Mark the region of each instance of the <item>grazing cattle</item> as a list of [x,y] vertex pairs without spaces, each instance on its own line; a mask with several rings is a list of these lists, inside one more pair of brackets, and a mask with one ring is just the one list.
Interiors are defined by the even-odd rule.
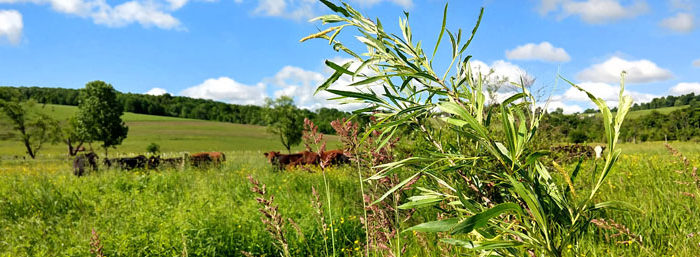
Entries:
[[148,158],[147,164],[147,168],[150,169],[157,169],[161,162],[161,160],[160,156],[152,156]]
[[338,149],[322,152],[320,158],[323,163],[325,166],[332,165],[337,165],[349,163],[350,159],[349,158],[344,152],[343,150]]
[[73,163],[74,175],[78,176],[82,176],[85,172],[85,170],[86,166],[90,166],[94,172],[95,171],[97,170],[97,161],[96,161],[99,157],[94,152],[90,152],[90,153],[80,155],[75,158]]
[[131,170],[137,168],[145,168],[148,162],[148,158],[143,155],[139,155],[135,157],[131,157],[119,158],[117,160],[117,164],[118,162],[120,168],[126,170]]
[[299,153],[295,154],[282,154],[279,152],[272,151],[263,154],[267,157],[269,163],[281,170],[285,168],[287,166],[291,164],[298,163],[303,158],[303,154]]
[[206,164],[212,163],[215,165],[220,166],[226,159],[224,153],[220,152],[199,152],[201,153],[196,153],[188,156],[187,160],[191,163],[191,165],[196,167],[200,167]]
[[184,158],[182,157],[179,157],[175,158],[166,158],[160,159],[160,162],[162,166],[169,167],[182,167],[184,164]]

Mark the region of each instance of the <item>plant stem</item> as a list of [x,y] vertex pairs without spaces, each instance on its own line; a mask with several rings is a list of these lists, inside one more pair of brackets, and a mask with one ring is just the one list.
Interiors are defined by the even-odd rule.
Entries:
[[331,202],[329,188],[328,183],[326,178],[325,167],[321,167],[324,182],[326,194],[327,201],[327,205],[329,217],[330,229],[333,253],[333,256],[336,256],[334,233],[333,222],[334,224],[331,208]]
[[370,253],[369,252],[369,246],[370,248],[369,239],[370,234],[369,231],[369,227],[368,223],[367,214],[366,204],[364,200],[364,191],[363,178],[360,166],[360,162],[357,149],[356,151],[355,149],[355,155],[357,167],[357,170],[359,178],[361,193],[360,195],[363,208],[364,221],[365,225],[366,243],[366,256],[369,257]]

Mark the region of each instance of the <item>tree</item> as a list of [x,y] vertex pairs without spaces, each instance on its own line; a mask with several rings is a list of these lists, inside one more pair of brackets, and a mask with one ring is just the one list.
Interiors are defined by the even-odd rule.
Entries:
[[155,154],[160,151],[160,147],[159,145],[155,143],[152,143],[148,145],[146,149],[149,153],[154,154]]
[[117,100],[117,96],[116,92],[111,85],[102,81],[93,81],[86,84],[85,88],[81,90],[79,102],[79,111],[77,115],[77,128],[78,132],[87,142],[96,141],[101,141],[107,157],[108,147],[114,147],[120,144],[126,137],[128,132],[128,128],[122,120],[123,106]]
[[302,138],[303,122],[303,118],[299,109],[294,106],[293,99],[287,96],[282,96],[274,100],[270,99],[266,99],[266,109],[265,115],[268,126],[268,132],[279,135],[281,142],[288,152],[291,152],[290,148],[300,143]]
[[86,139],[79,133],[78,128],[78,124],[77,120],[75,116],[74,116],[67,120],[67,124],[62,129],[62,133],[63,141],[67,144],[68,148],[68,152],[70,156],[75,156],[80,150]]
[[49,143],[54,144],[58,142],[60,138],[60,126],[59,122],[48,115],[34,110],[35,102],[31,100],[25,102],[15,101],[8,101],[0,100],[0,107],[5,115],[9,118],[13,125],[13,129],[19,133],[19,139],[24,145],[29,156],[34,159],[44,144]]

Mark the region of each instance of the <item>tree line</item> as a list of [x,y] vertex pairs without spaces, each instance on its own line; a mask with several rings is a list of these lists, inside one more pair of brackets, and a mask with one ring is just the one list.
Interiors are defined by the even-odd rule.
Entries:
[[78,112],[64,123],[35,108],[36,100],[31,98],[24,100],[19,90],[9,90],[3,91],[3,99],[0,99],[0,113],[6,117],[12,130],[17,134],[16,138],[25,146],[27,154],[34,159],[45,143],[55,144],[61,141],[67,144],[69,155],[75,156],[84,143],[100,142],[106,157],[109,149],[121,144],[128,134],[128,128],[121,118],[123,114],[123,106],[117,102],[117,93],[110,84],[100,81],[93,81],[86,84],[85,88],[79,90],[76,96],[78,108]]
[[[143,94],[125,93],[115,91],[117,102],[122,106],[124,111],[142,114],[165,116],[245,124],[268,126],[268,108],[254,105],[242,105],[230,104],[211,100],[194,98],[165,94],[156,96]],[[80,89],[33,87],[0,87],[0,99],[8,101],[15,97],[22,101],[32,99],[39,103],[78,106]],[[303,118],[307,118],[319,126],[320,132],[327,134],[334,134],[335,132],[330,125],[330,121],[350,117],[352,114],[333,108],[321,108],[314,111],[305,109],[295,108]]]
[[[688,107],[678,109],[667,114],[663,114],[654,110],[647,114],[628,119],[620,132],[620,140],[627,142],[638,142],[672,140],[686,141],[693,140],[700,140],[700,103],[697,101],[691,103]],[[547,134],[549,139],[553,141],[560,142],[580,143],[587,142],[603,142],[603,136],[597,132],[603,129],[600,115],[588,113],[565,115],[562,110],[558,110],[544,115],[540,131]]]

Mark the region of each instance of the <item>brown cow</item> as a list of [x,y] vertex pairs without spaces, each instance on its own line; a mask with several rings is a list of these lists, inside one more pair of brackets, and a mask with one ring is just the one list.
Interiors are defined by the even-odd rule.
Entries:
[[321,159],[319,154],[314,152],[306,151],[300,152],[301,156],[302,157],[296,160],[289,164],[293,167],[299,166],[310,165],[318,166],[320,162]]
[[202,166],[205,164],[212,163],[218,166],[219,166],[226,160],[225,155],[224,153],[220,152],[202,152],[198,153],[195,153],[191,155],[190,155],[188,159],[193,166],[198,167]]
[[293,154],[282,154],[279,152],[272,151],[263,154],[267,157],[269,163],[281,170],[290,165],[294,163],[301,162],[299,161],[303,158],[303,154],[299,153]]
[[335,150],[325,151],[321,153],[320,157],[320,161],[325,165],[323,166],[336,165],[348,163],[349,163],[349,157],[345,154],[343,150],[337,149]]

